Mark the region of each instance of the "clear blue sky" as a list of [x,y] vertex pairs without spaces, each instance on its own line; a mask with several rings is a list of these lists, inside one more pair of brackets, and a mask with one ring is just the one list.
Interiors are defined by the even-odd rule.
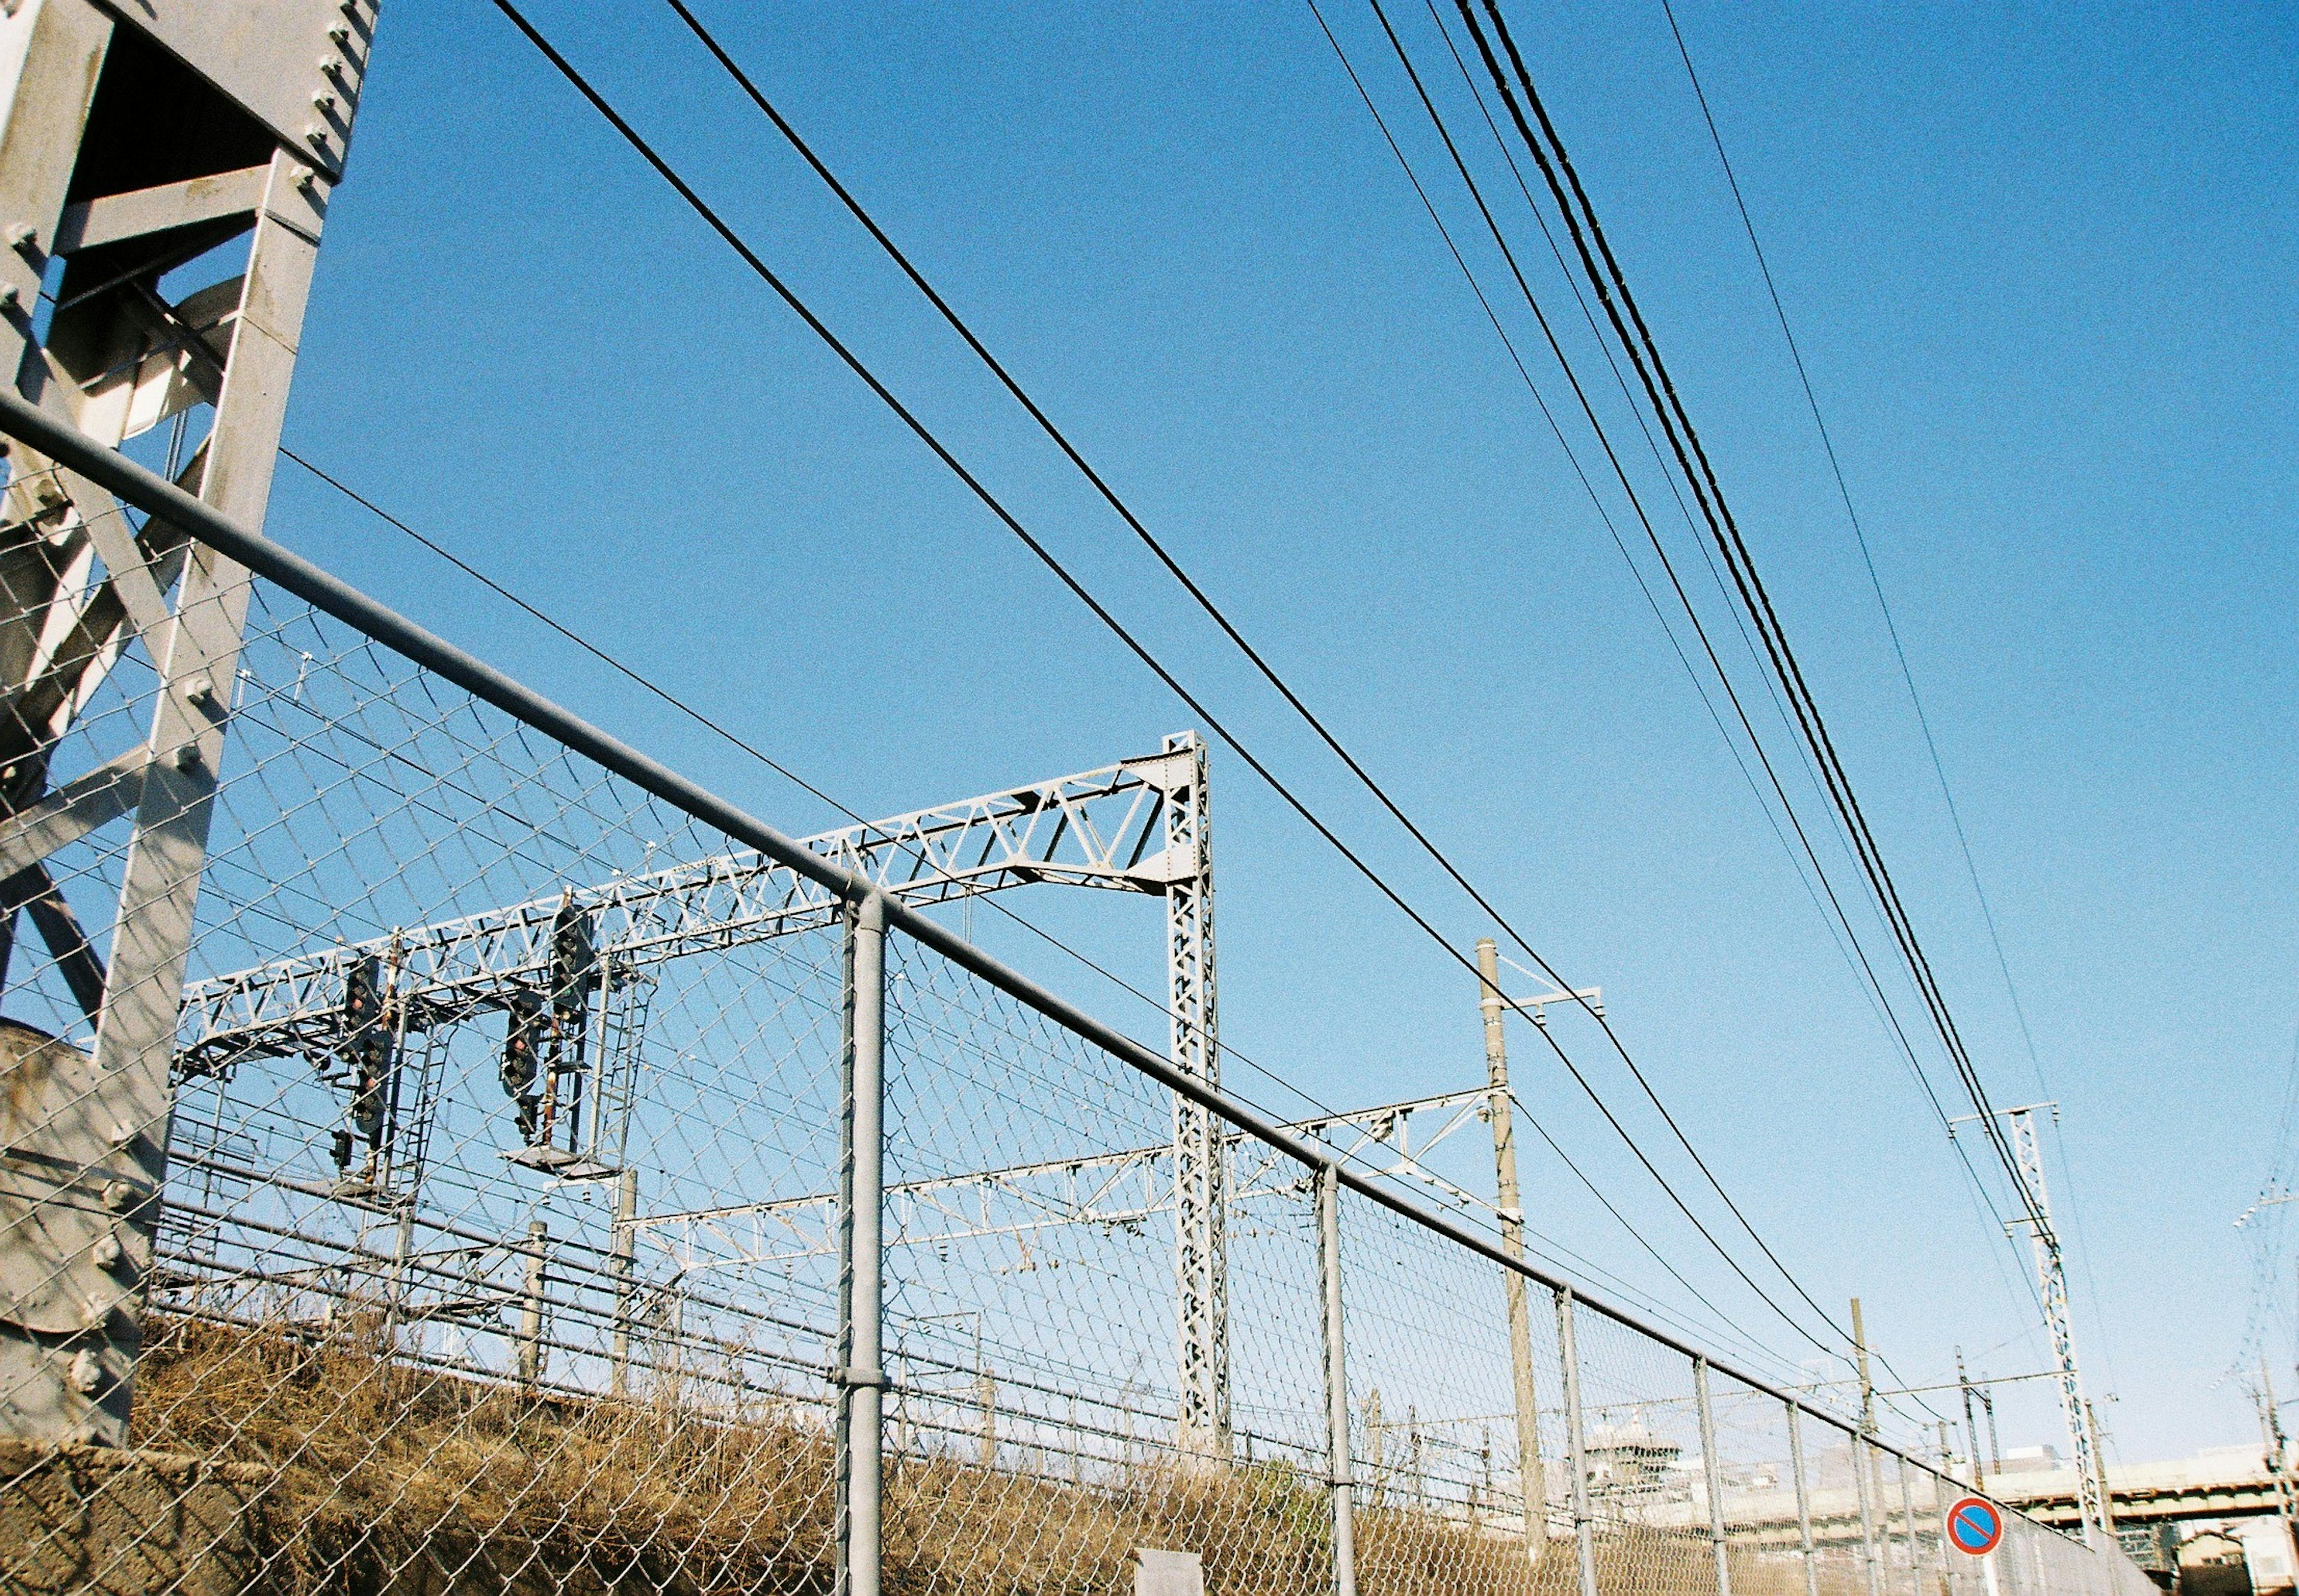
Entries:
[[[1574,980],[1604,986],[1614,1021],[1757,1226],[1831,1307],[1857,1293],[1876,1339],[1906,1376],[1941,1378],[1959,1342],[1997,1373],[2040,1366],[2019,1259],[1988,1225],[1664,639],[1305,6],[701,8],[796,121],[1158,531],[1382,777]],[[1714,7],[1679,9],[1823,402],[1970,833],[2050,1092],[2065,1104],[2062,1196],[2080,1224],[2079,1325],[2104,1414],[2125,1458],[2247,1439],[2248,1405],[2220,1378],[2242,1332],[2249,1284],[2236,1230],[2270,1149],[2298,1009],[2293,985],[2295,25],[2262,4],[2188,9]],[[1151,749],[1188,717],[980,510],[479,0],[393,0],[332,221],[287,432],[294,445],[867,812],[888,813]],[[2039,1095],[1857,553],[1657,3],[1512,9],[1527,51],[1702,428],[1998,1102]],[[535,0],[534,14],[1065,557],[1465,943],[1489,928],[1450,896],[1181,601],[660,8]],[[1215,753],[1226,1039],[1330,1102],[1378,1101],[1467,1084],[1481,1073],[1473,990],[1259,787],[1233,757]],[[283,467],[273,532],[796,832],[834,820],[818,803],[671,718],[408,544]],[[1516,1039],[1521,1094],[1656,1243],[1762,1342],[1790,1356],[1794,1340],[1740,1294],[1576,1101],[1527,1035]],[[1531,1161],[1532,1222],[1680,1308],[1683,1300],[1548,1161]],[[1080,944],[1154,983],[1154,904],[1042,896],[1026,906]],[[1473,222],[1357,0],[1327,7],[1457,228]],[[997,945],[1145,1035],[1158,1022],[1082,971],[1009,936]],[[2037,1394],[2004,1403],[2008,1443],[2057,1439]],[[1560,1034],[1625,1105],[1631,1090],[1582,1030]],[[1397,1],[1425,64],[1436,48],[1426,13]]]

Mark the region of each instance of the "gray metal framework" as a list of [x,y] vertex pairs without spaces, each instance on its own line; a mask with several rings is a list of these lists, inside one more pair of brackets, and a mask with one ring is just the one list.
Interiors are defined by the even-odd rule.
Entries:
[[[345,994],[368,969],[401,1039],[486,1012],[547,1003],[572,923],[602,971],[592,1115],[580,1142],[571,1115],[567,1147],[544,1141],[515,1156],[568,1179],[618,1176],[618,1110],[628,1111],[636,1049],[613,1038],[643,1022],[633,1016],[649,966],[834,925],[846,907],[816,879],[755,852],[709,857],[268,963],[195,984],[184,992],[177,1067],[181,1076],[222,1073],[257,1057],[344,1055],[359,1024]],[[818,857],[916,908],[1038,883],[1166,897],[1173,1060],[1196,1079],[1217,1074],[1206,752],[1193,733],[1168,736],[1159,752],[820,835],[803,843]],[[1172,1209],[1182,1291],[1177,1351],[1188,1450],[1225,1456],[1228,1429],[1227,1301],[1220,1241],[1225,1158],[1211,1117],[1178,1097],[1174,1143],[1062,1167],[993,1171],[892,1188],[897,1236],[1012,1234],[1078,1218],[1131,1223]],[[707,1213],[626,1217],[631,1238],[679,1235],[681,1268],[831,1252],[835,1196],[823,1193]],[[378,1135],[369,1165],[344,1183],[345,1195],[389,1201],[394,1190],[390,1148],[422,1145],[427,1105],[419,1093],[408,1107],[411,1135]],[[706,1236],[730,1249],[721,1258],[695,1249]],[[1128,1193],[1116,1218],[1101,1212],[1117,1192]],[[1387,1111],[1401,1130],[1414,1105]]]
[[[134,528],[109,492],[71,467],[19,445],[0,523],[0,974],[27,920],[95,1029],[93,1058],[48,1043],[12,1059],[11,1132],[0,1180],[0,1432],[34,1439],[124,1442],[166,1154],[169,1065],[247,597],[243,567],[157,519]],[[256,0],[228,7],[187,0],[100,6],[87,0],[21,0],[0,10],[0,328],[22,398],[103,445],[172,424],[169,470],[178,486],[238,525],[261,527],[317,249],[361,93],[375,25],[375,0]],[[60,783],[54,755],[91,697],[139,640],[158,678],[146,739]],[[123,819],[134,826],[115,897],[74,904],[46,864],[56,850]],[[189,295],[162,291],[162,279],[212,262],[216,278]],[[108,939],[84,932],[82,914],[108,916]],[[186,454],[194,413],[205,410],[209,425]]]
[[[888,986],[880,948],[900,937],[909,952],[941,960],[1150,1084],[1185,1097],[1295,1168],[1297,1187],[1316,1186],[1362,1214],[1437,1242],[1477,1271],[1499,1266],[1554,1293],[1570,1491],[1581,1596],[1595,1596],[1598,1504],[1593,1501],[1575,1322],[1584,1315],[1636,1334],[1638,1345],[1691,1360],[1703,1355],[1677,1338],[1588,1297],[1448,1218],[1407,1200],[1391,1182],[1348,1166],[1329,1145],[1282,1126],[1021,975],[873,882],[847,871],[177,490],[112,452],[89,445],[13,397],[0,394],[0,431],[55,451],[147,509],[165,514],[298,597],[663,802],[825,887],[848,907],[849,951],[843,990],[848,1043],[842,1126],[839,1367],[832,1372],[841,1389],[841,1588],[858,1596],[877,1590],[881,1426],[886,1376],[880,1342],[885,1318],[883,1160],[887,1128],[880,1118]],[[2143,1576],[2111,1547],[2088,1550],[2013,1516],[2022,1560],[2008,1568],[2015,1596],[2064,1592],[2114,1596],[2144,1590]],[[1812,1501],[1797,1426],[1807,1417],[1855,1449],[1896,1454],[1921,1471],[1930,1466],[1865,1436],[1804,1398],[1706,1358],[1707,1371],[1774,1405],[1789,1424],[1799,1529],[1810,1581]],[[1354,1266],[1382,1278],[1383,1249],[1344,1258],[1335,1229],[1319,1221],[1319,1268],[1327,1273],[1327,1368],[1348,1376],[1330,1278]],[[1325,1453],[1347,1447],[1348,1409],[1327,1391]],[[1624,1547],[1617,1504],[1609,1498],[1602,1506],[1607,1546]],[[1335,1566],[1332,1587],[1346,1596],[1349,1566]],[[547,1310],[536,1282],[523,1296]],[[1349,1544],[1336,1525],[1335,1554]],[[541,1250],[531,1229],[526,1256]],[[1689,1502],[1677,1527],[1691,1527]]]
[[2034,1124],[2035,1110],[2055,1105],[2032,1104],[2006,1110],[2021,1173],[2032,1198],[2033,1218],[2012,1221],[2012,1228],[2028,1230],[2053,1343],[2059,1391],[2070,1434],[2084,1534],[2095,1544],[2112,1544],[2113,1523],[2073,1342],[2064,1264],[2058,1238],[2052,1226],[2043,1161]]

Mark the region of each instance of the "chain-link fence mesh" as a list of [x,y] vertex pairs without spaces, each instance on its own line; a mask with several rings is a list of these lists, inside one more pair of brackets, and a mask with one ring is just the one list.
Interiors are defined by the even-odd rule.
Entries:
[[[1509,1265],[1506,1256],[1340,1179],[1328,1151],[1179,1108],[1165,1066],[908,920],[884,939],[882,1169],[857,1155],[874,1036],[859,1036],[851,891],[777,863],[608,766],[295,598],[144,537],[145,587],[229,620],[240,641],[200,678],[166,664],[172,628],[54,518],[14,553],[47,585],[15,632],[17,694],[0,847],[7,897],[0,1252],[9,1299],[1,1388],[0,1589],[408,1592],[1120,1592],[1154,1567],[1237,1595],[1708,1596],[1728,1579],[1744,1596],[1984,1596],[1938,1529],[1954,1484]],[[2135,1596],[2129,1566],[2015,1517],[1985,1596]],[[882,1415],[882,1542],[867,1571],[850,1423],[857,1401]],[[127,969],[160,983],[157,1096],[137,1097]],[[853,1305],[883,1284],[882,1367],[860,1357]],[[211,730],[188,751],[161,738],[178,694]],[[876,1179],[884,1244],[869,1251],[853,1220]]]

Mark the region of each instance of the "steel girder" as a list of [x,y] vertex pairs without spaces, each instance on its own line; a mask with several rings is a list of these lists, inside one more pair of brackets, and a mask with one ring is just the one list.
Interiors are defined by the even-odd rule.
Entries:
[[[47,1441],[125,1442],[162,1185],[177,1014],[247,599],[244,570],[161,523],[134,527],[108,493],[21,445],[12,453],[0,542],[0,973],[27,919],[94,1029],[93,1056],[15,1026],[0,1073],[0,1433]],[[212,418],[177,479],[240,525],[261,528],[317,249],[366,74],[377,0],[147,0],[119,8],[82,0],[22,0],[0,9],[0,326],[22,396],[108,445],[207,406]],[[58,745],[132,646],[156,675],[148,738],[58,784]],[[46,863],[58,849],[132,816],[116,894],[76,907]],[[163,279],[245,237],[240,270],[187,296],[162,293]],[[111,917],[108,939],[82,932],[82,910]]]
[[[186,989],[178,1033],[178,1068],[187,1074],[215,1073],[243,1059],[334,1052],[342,1038],[344,991],[353,970],[371,959],[386,964],[406,1031],[505,1007],[514,993],[537,992],[548,981],[554,929],[568,909],[595,916],[597,950],[620,971],[830,926],[839,907],[827,890],[752,853],[718,854],[369,940],[324,949],[199,982]],[[1179,864],[1169,846],[1157,852],[1162,811],[1202,775],[1202,766],[1160,753],[825,834],[807,844],[840,865],[880,883],[907,903],[921,906],[1041,881],[1139,894],[1168,893]]]

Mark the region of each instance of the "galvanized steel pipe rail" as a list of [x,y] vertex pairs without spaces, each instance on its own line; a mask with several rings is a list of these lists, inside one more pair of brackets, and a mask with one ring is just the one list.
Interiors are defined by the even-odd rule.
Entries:
[[[349,585],[299,554],[232,520],[133,461],[6,390],[0,388],[0,431],[108,488],[125,502],[236,561],[254,573],[690,816],[838,894],[859,910],[867,902],[882,905],[886,928],[900,931],[1069,1031],[1309,1168],[1332,1168],[1338,1184],[1508,1272],[1536,1282],[1606,1318],[1838,1430],[1856,1433],[1836,1416],[1598,1300],[1447,1219],[1429,1213],[1344,1164],[1326,1149],[1300,1141],[1260,1112],[1176,1069],[1168,1060],[1060,998],[894,898],[868,879],[840,868],[807,847]],[[1938,1476],[1932,1465],[1884,1447]]]

